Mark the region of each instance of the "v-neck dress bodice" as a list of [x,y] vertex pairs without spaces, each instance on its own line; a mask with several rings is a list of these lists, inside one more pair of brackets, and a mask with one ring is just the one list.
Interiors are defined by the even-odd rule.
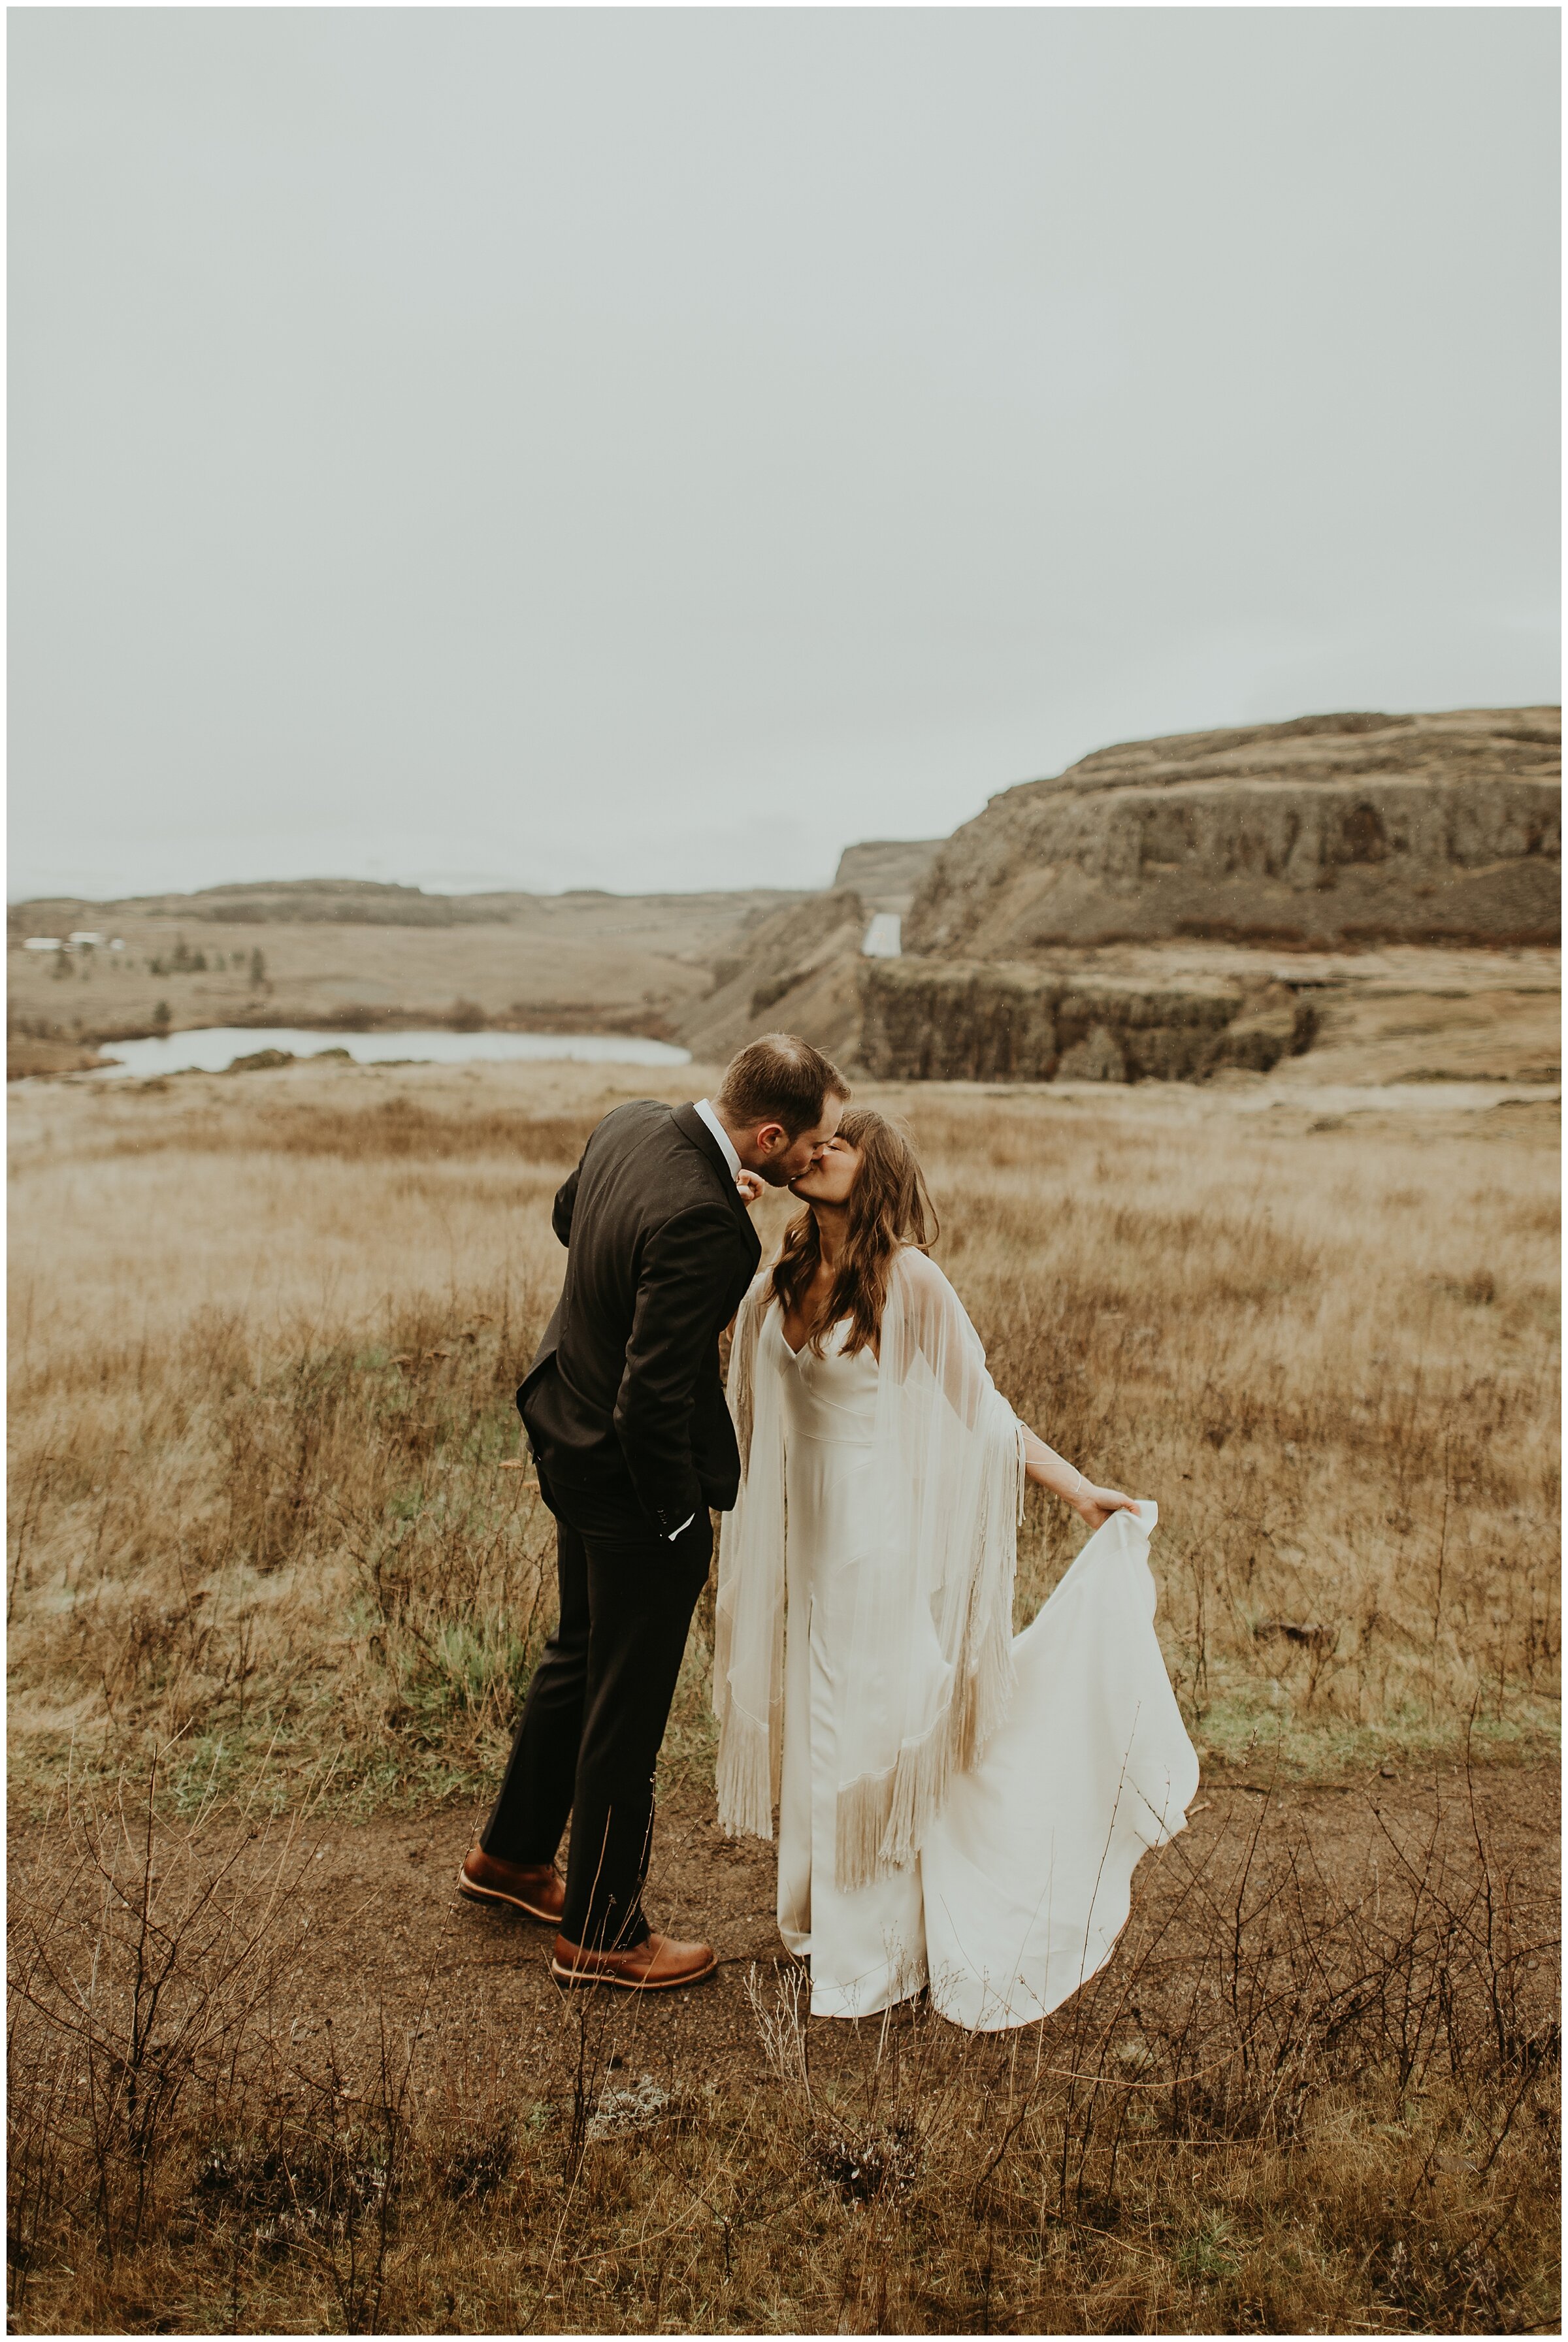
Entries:
[[784,1338],[781,1313],[775,1309],[770,1315],[764,1337],[781,1356],[774,1361],[784,1379],[786,1433],[802,1438],[844,1440],[857,1445],[869,1444],[874,1433],[879,1371],[876,1353],[868,1347],[851,1354],[845,1353],[850,1320],[843,1319],[827,1332],[820,1353],[807,1344],[795,1352]]

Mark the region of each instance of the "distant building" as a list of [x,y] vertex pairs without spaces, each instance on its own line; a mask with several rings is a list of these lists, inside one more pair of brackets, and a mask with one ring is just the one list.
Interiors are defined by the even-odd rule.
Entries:
[[49,937],[37,936],[26,938],[24,946],[26,950],[41,952],[57,952],[65,947],[62,939]]
[[73,931],[69,938],[70,944],[75,946],[102,947],[105,939],[102,934],[95,931]]
[[863,956],[894,958],[901,956],[901,914],[879,911],[871,920],[862,946]]

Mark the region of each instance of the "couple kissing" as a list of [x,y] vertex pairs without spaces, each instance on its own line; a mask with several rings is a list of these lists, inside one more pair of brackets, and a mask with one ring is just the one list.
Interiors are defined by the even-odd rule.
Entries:
[[[977,2031],[1025,2024],[1054,2008],[1104,1963],[1125,1920],[1137,1859],[1182,1828],[1198,1773],[1154,1632],[1154,1588],[1146,1554],[1156,1507],[1091,1481],[1021,1420],[994,1383],[961,1298],[930,1256],[936,1219],[910,1141],[805,1041],[778,1033],[740,1051],[710,1101],[625,1103],[604,1117],[554,1203],[554,1230],[567,1252],[562,1293],[517,1397],[544,1501],[556,1521],[560,1617],[533,1676],[497,1801],[458,1874],[459,1891],[553,1926],[556,1980],[644,1991],[694,1985],[718,1966],[713,1947],[654,1931],[642,1909],[654,1824],[654,1771],[720,1514],[714,1682],[721,1826],[777,1842],[779,1932],[810,1973],[812,2014],[859,2018],[926,1989],[944,2016]],[[1013,1633],[1016,1535],[1029,1481],[1078,1514],[1091,1536],[1029,1627]],[[750,1213],[765,1187],[787,1188],[803,1207],[766,1267]],[[734,1322],[726,1386],[719,1339]]]

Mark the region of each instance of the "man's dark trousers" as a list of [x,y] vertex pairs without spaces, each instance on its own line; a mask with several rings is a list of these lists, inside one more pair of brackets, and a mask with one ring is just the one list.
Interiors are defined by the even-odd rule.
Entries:
[[541,1493],[556,1517],[560,1619],[532,1679],[501,1792],[480,1841],[485,1852],[501,1860],[529,1866],[552,1862],[571,1814],[572,1828],[561,1934],[579,1947],[618,1948],[642,1942],[650,1932],[640,1905],[653,1825],[654,1769],[684,1649],[691,1616],[708,1576],[713,1532],[705,1506],[674,1541],[659,1537],[643,1513],[582,1489],[549,1485],[541,1470]]

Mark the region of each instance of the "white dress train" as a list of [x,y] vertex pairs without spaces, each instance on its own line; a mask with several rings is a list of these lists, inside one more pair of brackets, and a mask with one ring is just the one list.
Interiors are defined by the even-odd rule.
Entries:
[[779,1813],[778,1922],[786,1946],[811,1963],[813,2015],[867,2017],[928,1985],[939,2011],[971,2030],[1000,2030],[1045,2016],[1104,1964],[1129,1914],[1132,1876],[1141,1856],[1181,1830],[1199,1775],[1152,1625],[1156,1599],[1146,1553],[1156,1508],[1117,1514],[1090,1538],[1033,1623],[1012,1643],[1016,1684],[1006,1719],[992,1734],[978,1763],[954,1777],[913,1863],[846,1891],[834,1882],[835,1713],[846,1686],[853,1700],[858,1670],[853,1639],[857,1574],[875,1545],[873,1452],[879,1365],[870,1351],[842,1356],[843,1325],[828,1335],[823,1354],[790,1351],[775,1304],[761,1326],[756,1373],[781,1377],[786,1506],[783,1756]]

